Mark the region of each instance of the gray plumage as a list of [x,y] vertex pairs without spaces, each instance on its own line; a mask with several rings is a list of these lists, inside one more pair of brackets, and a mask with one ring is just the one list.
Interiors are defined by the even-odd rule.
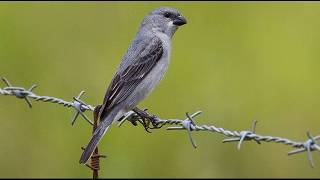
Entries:
[[168,7],[161,7],[150,12],[143,20],[136,36],[122,60],[106,92],[103,103],[99,112],[100,123],[83,153],[79,162],[84,164],[89,159],[95,148],[112,123],[114,121],[119,119],[127,112],[131,110],[153,90],[162,78],[169,64],[171,47],[171,39],[178,27],[186,23],[186,20],[176,9]]

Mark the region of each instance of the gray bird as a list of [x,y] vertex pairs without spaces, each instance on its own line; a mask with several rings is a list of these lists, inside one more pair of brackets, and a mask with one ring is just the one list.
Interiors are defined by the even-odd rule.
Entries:
[[79,163],[85,163],[89,159],[95,148],[110,126],[113,121],[117,121],[126,113],[130,111],[152,91],[161,80],[169,64],[171,48],[171,39],[178,27],[187,23],[186,19],[176,9],[169,7],[162,7],[154,10],[147,15],[143,20],[137,33],[135,38],[124,56],[118,69],[110,83],[105,95],[104,100],[99,112],[99,117],[100,123],[94,132],[90,141],[82,154]]

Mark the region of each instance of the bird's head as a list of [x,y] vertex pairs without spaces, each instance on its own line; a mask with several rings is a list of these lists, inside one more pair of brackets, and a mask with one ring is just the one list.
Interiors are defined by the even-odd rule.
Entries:
[[160,7],[150,12],[144,19],[141,25],[144,28],[146,28],[153,31],[154,32],[159,32],[164,33],[170,37],[171,38],[180,25],[181,26],[187,23],[187,21],[185,17],[181,15],[181,14],[177,9],[169,7]]

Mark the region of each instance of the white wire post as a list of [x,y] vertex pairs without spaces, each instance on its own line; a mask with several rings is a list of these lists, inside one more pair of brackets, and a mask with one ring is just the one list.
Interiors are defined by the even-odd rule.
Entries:
[[[231,138],[223,140],[224,143],[229,142],[238,142],[237,147],[239,151],[244,141],[254,141],[260,144],[263,142],[272,142],[290,146],[295,149],[289,152],[288,151],[288,155],[293,155],[298,153],[307,152],[307,156],[311,167],[314,167],[314,163],[312,157],[312,151],[320,151],[320,147],[317,143],[318,140],[320,140],[320,136],[312,136],[311,133],[307,132],[307,140],[303,142],[297,142],[286,138],[262,135],[256,134],[255,130],[257,121],[254,121],[251,130],[237,131],[233,131],[227,130],[223,128],[212,125],[196,125],[194,118],[199,115],[202,111],[199,111],[190,115],[187,112],[186,119],[182,120],[178,119],[162,119],[158,117],[151,115],[144,117],[150,121],[151,121],[158,126],[155,128],[160,128],[166,125],[178,125],[174,126],[167,127],[167,130],[186,130],[188,134],[189,139],[194,148],[198,147],[193,139],[191,132],[194,131],[206,131],[218,133]],[[88,117],[84,114],[86,110],[93,111],[95,107],[87,104],[80,99],[84,92],[85,91],[81,91],[79,95],[73,98],[75,101],[69,102],[55,97],[45,96],[40,96],[31,91],[37,86],[35,84],[28,89],[21,87],[12,86],[10,82],[7,79],[3,78],[2,79],[5,83],[6,87],[0,89],[0,94],[5,95],[14,96],[20,99],[24,99],[27,103],[29,107],[33,107],[29,99],[29,98],[36,101],[53,103],[62,105],[65,107],[72,107],[77,111],[71,122],[72,126],[80,114],[85,120],[91,124],[93,124]],[[126,121],[134,122],[136,121],[140,121],[142,117],[137,115],[135,112],[131,111],[125,115],[119,123],[119,126]]]

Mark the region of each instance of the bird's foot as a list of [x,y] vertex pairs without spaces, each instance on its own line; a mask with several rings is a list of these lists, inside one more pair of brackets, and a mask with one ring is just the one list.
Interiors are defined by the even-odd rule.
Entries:
[[[146,131],[150,133],[149,129],[157,129],[162,127],[160,126],[159,126],[156,120],[156,116],[154,115],[150,115],[147,111],[147,109],[143,110],[139,109],[137,107],[132,110],[141,118],[141,121],[139,121],[144,127]],[[151,122],[151,126],[150,124]]]

